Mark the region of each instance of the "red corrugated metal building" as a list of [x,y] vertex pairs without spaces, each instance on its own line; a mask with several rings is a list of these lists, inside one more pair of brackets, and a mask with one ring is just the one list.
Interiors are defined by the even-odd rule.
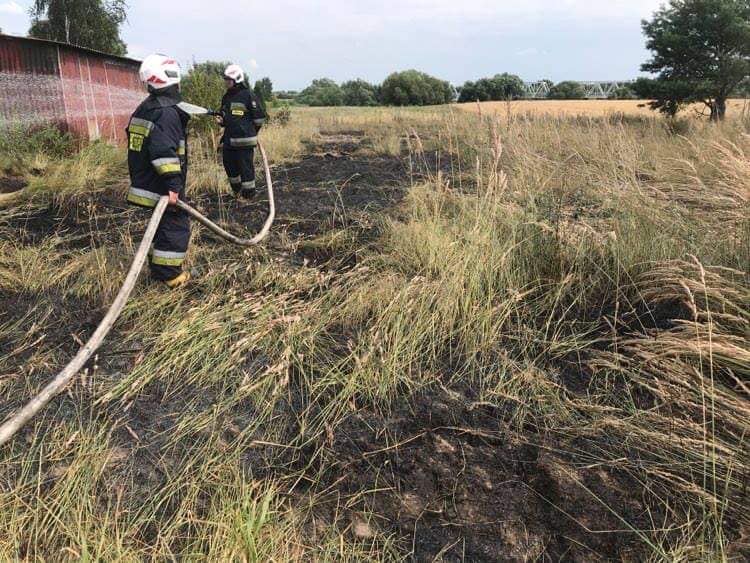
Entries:
[[139,61],[105,54],[52,41],[17,37],[0,34],[0,125],[16,125],[31,126],[53,123],[81,138],[122,142],[125,138],[124,130],[133,111],[147,95],[138,78]]

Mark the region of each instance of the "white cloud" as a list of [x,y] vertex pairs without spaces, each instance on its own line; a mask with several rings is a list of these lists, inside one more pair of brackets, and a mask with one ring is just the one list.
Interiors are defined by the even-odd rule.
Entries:
[[0,4],[0,13],[3,13],[13,15],[24,15],[25,13],[24,8],[14,1],[4,2],[5,3]]

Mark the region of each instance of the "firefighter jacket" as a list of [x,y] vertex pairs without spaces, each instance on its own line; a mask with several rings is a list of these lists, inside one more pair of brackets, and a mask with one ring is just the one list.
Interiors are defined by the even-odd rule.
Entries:
[[127,127],[128,143],[128,161],[131,185],[128,196],[128,201],[136,205],[154,208],[161,196],[168,195],[169,191],[179,193],[182,199],[188,166],[187,141],[187,126],[190,116],[179,108],[180,97],[178,89],[174,87],[162,92],[152,93],[134,112]]
[[239,84],[227,90],[222,100],[221,113],[225,130],[222,143],[225,150],[241,150],[255,147],[257,143],[257,133],[265,122],[266,114],[257,96],[243,84]]

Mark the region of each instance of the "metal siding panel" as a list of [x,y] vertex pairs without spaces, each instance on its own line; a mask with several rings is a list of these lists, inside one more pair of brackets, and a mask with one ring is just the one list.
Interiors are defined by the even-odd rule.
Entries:
[[112,114],[114,130],[114,140],[118,142],[124,142],[126,137],[125,132],[130,117],[140,103],[146,98],[147,94],[139,79],[137,70],[117,60],[111,59],[105,61],[105,66],[108,83],[109,95],[113,109]]
[[56,50],[54,46],[33,43],[16,38],[0,36],[0,125],[10,125],[31,126],[52,123],[64,126],[65,114],[62,102],[62,89],[59,77]]
[[73,51],[66,49],[60,49],[60,68],[65,106],[67,110],[67,119],[70,130],[77,136],[90,139],[89,122],[89,97],[84,78],[81,58]]
[[81,137],[92,139],[100,137],[112,142],[123,142],[125,138],[124,130],[130,116],[137,106],[147,95],[138,78],[138,64],[121,58],[112,58],[68,46],[0,35],[0,123],[17,123],[26,125],[55,123]]

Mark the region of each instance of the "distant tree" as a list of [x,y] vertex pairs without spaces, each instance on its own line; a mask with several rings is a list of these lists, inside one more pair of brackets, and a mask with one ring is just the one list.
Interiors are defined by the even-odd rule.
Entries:
[[491,101],[509,100],[521,98],[525,95],[525,89],[524,84],[520,77],[506,73],[502,73],[490,78],[485,78],[481,79],[476,82],[468,82],[460,89],[458,102],[484,101]]
[[563,81],[551,87],[548,96],[549,99],[565,100],[578,99],[584,99],[586,95],[584,88],[580,83],[572,81]]
[[750,73],[750,0],[671,0],[669,4],[655,13],[653,19],[642,23],[648,49],[653,52],[653,58],[642,66],[642,70],[659,75],[654,79],[640,79],[635,86],[641,96],[654,100],[648,104],[654,109],[673,116],[686,104],[701,102],[709,108],[712,121],[718,121],[725,117],[727,99]]
[[343,101],[345,106],[374,106],[378,105],[378,94],[377,87],[363,80],[358,79],[343,83],[341,87],[343,94]]
[[486,87],[486,83],[481,80],[477,81],[466,81],[458,90],[458,102],[461,103],[474,102],[478,101],[481,102],[490,100],[490,96]]
[[630,100],[637,99],[637,94],[630,86],[624,85],[616,89],[609,97],[609,99],[616,100]]
[[31,37],[53,40],[121,56],[127,54],[127,49],[119,34],[119,27],[126,19],[126,0],[35,0],[30,10],[32,24],[29,31]]
[[342,106],[344,103],[344,95],[342,89],[335,81],[325,78],[313,80],[311,85],[301,92],[298,99],[300,103],[312,106]]
[[265,77],[260,80],[256,81],[255,85],[253,89],[255,93],[260,99],[264,105],[268,103],[273,101],[274,97],[273,90],[273,84],[270,78]]
[[453,102],[456,97],[456,90],[451,84],[416,70],[407,71],[394,73],[387,77],[381,87],[381,99],[383,104],[400,106],[413,105],[419,106],[445,104]]

